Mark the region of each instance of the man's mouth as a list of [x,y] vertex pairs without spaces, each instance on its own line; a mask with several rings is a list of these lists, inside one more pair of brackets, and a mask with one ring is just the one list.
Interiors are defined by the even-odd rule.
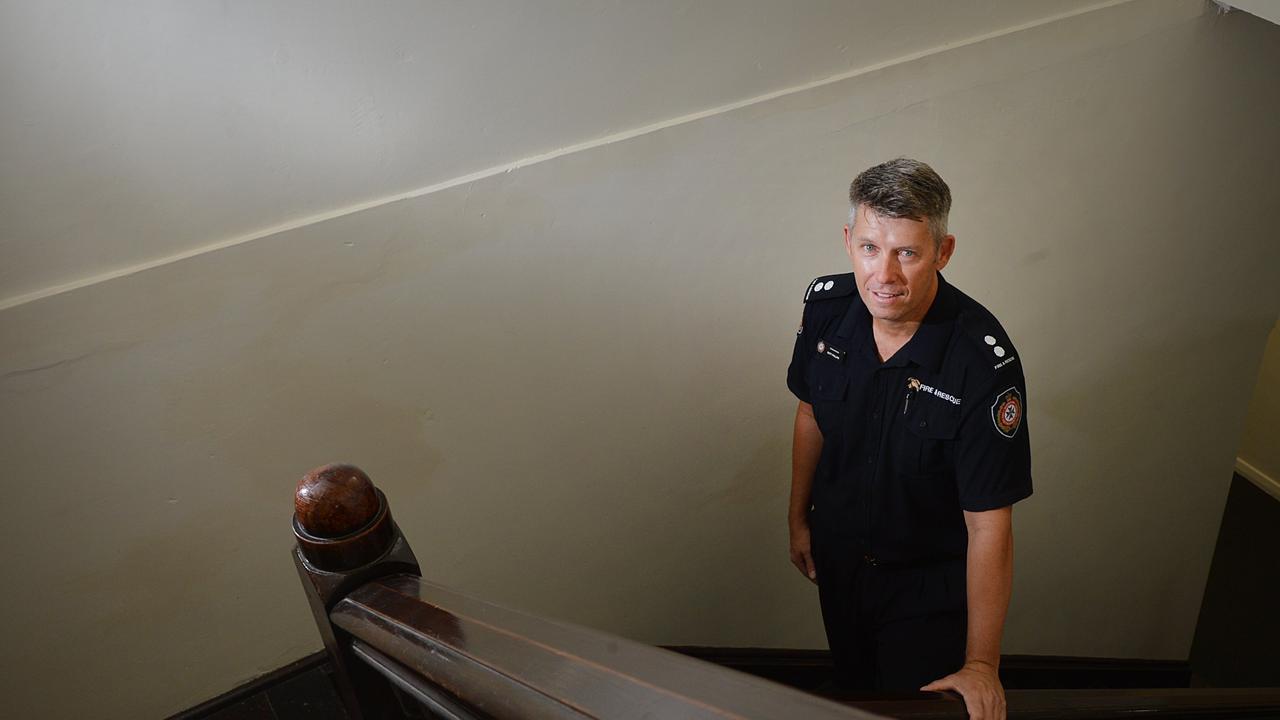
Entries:
[[872,290],[872,295],[878,299],[884,301],[890,300],[894,298],[899,297],[904,294],[901,292],[884,292]]

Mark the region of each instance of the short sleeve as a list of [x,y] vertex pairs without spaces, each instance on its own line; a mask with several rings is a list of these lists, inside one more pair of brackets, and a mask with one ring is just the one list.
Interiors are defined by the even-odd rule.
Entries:
[[971,395],[976,403],[968,409],[960,428],[956,450],[956,479],[961,507],[966,511],[978,512],[1010,506],[1032,494],[1029,434],[1026,419],[1026,393],[1024,377],[1019,371],[1001,374],[978,395]]
[[805,350],[813,345],[807,340],[812,333],[812,329],[806,327],[805,321],[810,319],[807,305],[803,314],[800,328],[797,332],[791,361],[787,373],[787,385],[791,392],[802,402],[811,403],[807,373],[809,354]]

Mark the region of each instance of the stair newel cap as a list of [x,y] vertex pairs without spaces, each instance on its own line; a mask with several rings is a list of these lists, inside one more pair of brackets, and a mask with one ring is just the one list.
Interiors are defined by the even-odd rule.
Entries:
[[377,560],[390,547],[393,527],[385,498],[365,473],[355,466],[346,464],[328,464],[309,471],[298,482],[295,495],[294,531],[299,546],[307,560],[320,569],[333,572],[349,570]]
[[367,475],[355,466],[343,464],[328,464],[309,471],[298,482],[295,495],[295,513],[302,528],[312,536],[322,538],[335,538],[350,534],[369,523],[378,512],[379,502],[376,489]]

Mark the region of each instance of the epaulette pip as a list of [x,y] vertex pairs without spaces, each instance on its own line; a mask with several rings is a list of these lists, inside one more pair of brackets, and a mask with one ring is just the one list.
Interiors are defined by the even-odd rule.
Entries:
[[1000,325],[994,318],[988,315],[984,317],[967,317],[963,325],[963,330],[981,350],[991,363],[994,370],[998,370],[1009,365],[1016,360],[1016,352],[1011,342]]
[[843,297],[855,292],[857,287],[854,272],[818,277],[808,285],[804,299],[805,303],[818,300]]

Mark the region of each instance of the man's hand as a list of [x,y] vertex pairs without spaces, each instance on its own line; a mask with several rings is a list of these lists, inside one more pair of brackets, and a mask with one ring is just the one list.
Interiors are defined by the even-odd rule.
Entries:
[[1006,703],[1004,691],[996,669],[988,663],[979,661],[969,661],[957,672],[935,681],[921,688],[921,691],[955,691],[963,697],[970,720],[1006,720]]
[[792,521],[790,525],[790,557],[792,562],[808,579],[816,584],[816,568],[812,558],[811,549],[811,539],[810,532],[807,522],[801,521]]

